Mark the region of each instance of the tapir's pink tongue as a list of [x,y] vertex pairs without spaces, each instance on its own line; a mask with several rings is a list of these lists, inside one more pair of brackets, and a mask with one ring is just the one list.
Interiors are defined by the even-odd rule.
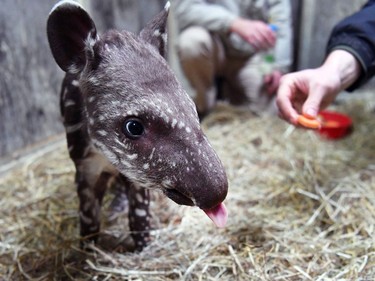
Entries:
[[224,227],[227,221],[228,215],[227,209],[223,203],[220,203],[220,204],[213,208],[208,210],[204,210],[204,211],[210,219],[214,222],[217,227]]

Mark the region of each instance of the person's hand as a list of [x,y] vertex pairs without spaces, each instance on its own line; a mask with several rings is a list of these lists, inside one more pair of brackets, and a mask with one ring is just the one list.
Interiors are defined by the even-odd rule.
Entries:
[[279,116],[289,122],[296,125],[298,124],[297,120],[299,115],[304,114],[315,118],[319,111],[323,109],[333,102],[340,90],[340,78],[337,74],[325,71],[324,67],[323,68],[309,69],[285,75],[281,79],[277,95],[276,101],[279,111]]
[[230,30],[236,33],[240,36],[246,41],[253,46],[256,51],[266,50],[274,47],[276,40],[276,35],[274,31],[264,22],[256,20],[250,20],[241,18],[237,18],[232,24]]
[[281,78],[280,85],[277,94],[276,103],[278,107],[280,117],[293,124],[297,125],[298,115],[304,114],[313,118],[316,118],[319,111],[325,108],[332,103],[340,92],[348,87],[358,79],[362,70],[360,64],[352,54],[343,50],[334,50],[327,58],[323,65],[317,68],[304,70],[286,75]]
[[282,74],[280,71],[276,70],[275,70],[271,72],[271,73],[264,76],[263,81],[266,92],[271,96],[272,96],[277,93],[276,92],[279,87]]

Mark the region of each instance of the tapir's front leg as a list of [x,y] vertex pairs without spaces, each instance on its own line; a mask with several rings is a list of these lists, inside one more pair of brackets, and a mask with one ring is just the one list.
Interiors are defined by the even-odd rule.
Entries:
[[151,217],[149,211],[150,197],[149,190],[139,187],[134,184],[130,184],[130,188],[128,189],[129,211],[129,226],[131,233],[132,238],[133,238],[136,250],[141,250],[147,245],[150,240],[150,219]]
[[98,236],[100,229],[100,213],[102,201],[109,181],[112,176],[110,173],[103,172],[98,175],[93,179],[93,175],[89,175],[84,172],[80,172],[78,169],[77,174],[77,191],[79,198],[79,206],[80,228],[80,234],[82,238],[86,238],[91,241],[97,241]]

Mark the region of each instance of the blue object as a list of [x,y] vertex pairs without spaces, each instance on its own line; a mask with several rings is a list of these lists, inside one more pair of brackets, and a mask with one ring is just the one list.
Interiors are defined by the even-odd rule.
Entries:
[[268,25],[271,30],[275,32],[277,32],[279,28],[277,27],[279,26],[272,24],[270,24]]
[[[274,56],[273,51],[268,51],[264,53],[264,61],[268,63],[274,63],[275,61],[275,60]],[[274,24],[270,24],[268,25],[270,29],[274,32],[277,32],[278,30],[278,26]]]

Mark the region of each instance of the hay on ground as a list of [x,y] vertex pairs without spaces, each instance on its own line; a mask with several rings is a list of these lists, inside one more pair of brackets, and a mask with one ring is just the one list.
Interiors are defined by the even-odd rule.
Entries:
[[[226,228],[218,230],[198,208],[178,206],[158,193],[153,193],[152,213],[154,226],[152,243],[141,253],[119,253],[106,251],[95,245],[90,253],[79,249],[78,219],[77,212],[78,202],[73,181],[74,169],[63,143],[55,151],[29,158],[16,168],[0,177],[0,280],[145,280],[149,281],[192,280],[375,280],[375,119],[373,98],[344,100],[336,109],[351,115],[354,120],[354,132],[348,137],[339,141],[328,141],[319,137],[315,132],[297,129],[272,116],[255,117],[248,113],[226,107],[218,109],[204,121],[204,129],[227,169],[230,187],[226,202],[229,212],[229,220]],[[106,197],[103,213],[103,231],[122,238],[129,235],[126,216],[120,216],[111,221],[106,218],[108,205],[111,194]]]

